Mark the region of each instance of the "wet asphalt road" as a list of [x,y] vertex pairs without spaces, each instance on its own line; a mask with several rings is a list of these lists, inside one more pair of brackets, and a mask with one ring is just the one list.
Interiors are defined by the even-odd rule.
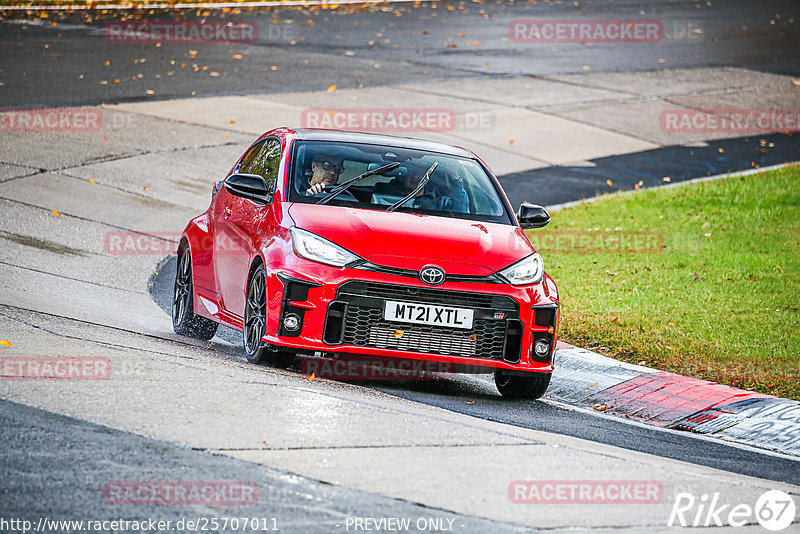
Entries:
[[[176,529],[178,522],[231,518],[257,518],[258,529],[242,528],[241,524],[224,530],[208,528],[207,532],[259,532],[262,527],[277,527],[280,532],[303,533],[346,532],[346,518],[374,517],[378,513],[385,517],[414,518],[438,518],[451,523],[458,533],[510,533],[531,532],[530,528],[458,514],[376,494],[334,485],[267,467],[174,445],[0,399],[0,426],[3,430],[3,446],[0,451],[0,520],[30,521],[33,529],[42,520],[89,520],[94,521],[135,520],[172,521],[172,528],[146,529],[141,531],[176,532],[203,531],[190,528]],[[119,487],[119,482],[176,481],[210,483],[233,483],[258,488],[240,504],[181,504],[173,505],[130,503],[122,504],[111,499],[114,494],[106,486]],[[110,528],[81,530],[51,526],[40,532],[113,532]],[[9,528],[0,523],[0,532],[15,532]]]

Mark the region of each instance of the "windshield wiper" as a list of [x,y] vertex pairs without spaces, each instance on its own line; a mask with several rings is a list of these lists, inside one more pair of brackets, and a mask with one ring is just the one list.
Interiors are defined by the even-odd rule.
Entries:
[[368,171],[345,182],[339,185],[331,191],[329,195],[319,200],[316,204],[324,204],[333,199],[348,189],[351,185],[360,180],[369,176],[382,173],[394,169],[401,164],[397,162],[393,162],[376,169]]
[[390,206],[386,211],[391,212],[395,210],[417,194],[417,193],[423,189],[428,182],[432,174],[437,167],[439,162],[434,162],[432,166],[428,170],[422,178],[416,188],[404,198]]

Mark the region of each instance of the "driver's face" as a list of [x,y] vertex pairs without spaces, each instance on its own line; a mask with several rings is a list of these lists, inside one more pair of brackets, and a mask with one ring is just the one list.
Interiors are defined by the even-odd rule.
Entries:
[[343,172],[343,162],[342,158],[326,157],[315,159],[312,163],[312,168],[313,174],[309,184],[314,185],[318,183],[323,183],[327,186],[335,184],[338,180],[339,175]]

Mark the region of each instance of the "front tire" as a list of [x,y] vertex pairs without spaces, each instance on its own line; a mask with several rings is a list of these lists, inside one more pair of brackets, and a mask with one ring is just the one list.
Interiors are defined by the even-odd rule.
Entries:
[[526,375],[512,374],[499,369],[494,370],[494,376],[496,387],[503,397],[508,398],[517,398],[538,399],[544,395],[549,385],[551,377],[551,373],[526,373]]
[[184,246],[180,250],[178,254],[177,266],[173,297],[172,308],[173,329],[177,334],[206,341],[211,339],[217,331],[218,324],[211,320],[195,314],[193,310],[193,289],[191,255],[188,247]]
[[275,351],[263,342],[266,324],[266,288],[264,267],[259,266],[252,274],[248,283],[246,298],[243,329],[243,347],[247,361],[256,364],[264,362],[276,367],[287,368],[294,362],[296,356],[292,353]]

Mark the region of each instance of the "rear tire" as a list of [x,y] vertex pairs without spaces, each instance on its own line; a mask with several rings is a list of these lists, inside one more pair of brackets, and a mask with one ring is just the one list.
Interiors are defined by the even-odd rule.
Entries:
[[266,312],[267,308],[265,274],[263,266],[259,266],[252,273],[247,287],[243,329],[243,347],[247,361],[254,364],[266,363],[274,367],[287,368],[295,362],[295,354],[287,352],[273,350],[263,342],[266,324]]
[[179,251],[178,255],[176,275],[173,296],[172,310],[173,328],[177,334],[206,341],[211,339],[217,331],[218,323],[204,317],[195,314],[193,310],[193,289],[191,256],[188,246],[183,246]]
[[496,387],[503,397],[508,398],[517,398],[538,399],[544,395],[549,385],[551,377],[551,373],[526,373],[526,375],[512,374],[496,369],[494,372],[494,376]]

